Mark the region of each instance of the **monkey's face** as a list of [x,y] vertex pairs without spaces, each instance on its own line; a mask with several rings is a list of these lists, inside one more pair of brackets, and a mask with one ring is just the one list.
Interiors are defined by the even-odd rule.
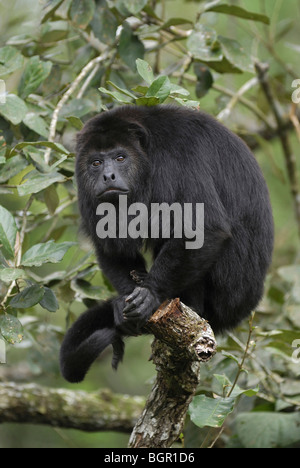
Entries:
[[120,146],[106,151],[93,151],[88,155],[86,171],[88,177],[92,183],[95,197],[101,201],[113,200],[123,194],[128,194],[130,190],[129,176],[132,169],[132,155],[130,155],[129,151]]
[[107,119],[107,114],[104,113],[88,122],[84,128],[77,136],[77,155],[76,172],[80,199],[86,199],[85,207],[89,204],[97,205],[102,202],[117,202],[120,195],[127,195],[132,202],[144,200],[147,188],[150,170],[150,159],[145,147],[147,136],[144,129],[141,125],[116,119]]

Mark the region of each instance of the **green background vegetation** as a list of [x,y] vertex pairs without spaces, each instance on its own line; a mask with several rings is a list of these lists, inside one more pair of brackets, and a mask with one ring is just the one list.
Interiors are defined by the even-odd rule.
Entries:
[[[267,180],[273,205],[276,233],[274,261],[266,283],[265,297],[250,325],[247,321],[237,330],[219,340],[219,353],[202,371],[202,382],[187,419],[184,447],[230,447],[239,448],[300,446],[300,362],[291,357],[297,357],[295,340],[300,339],[300,252],[299,245],[300,219],[294,215],[300,169],[298,121],[300,107],[292,103],[292,81],[300,77],[299,44],[300,1],[296,0],[190,1],[102,0],[0,1],[0,78],[6,82],[6,103],[0,105],[0,338],[6,342],[8,364],[0,366],[0,381],[32,382],[51,387],[67,387],[58,370],[58,350],[67,326],[94,300],[106,299],[113,291],[99,271],[90,247],[80,235],[74,176],[74,146],[76,133],[87,119],[104,109],[124,103],[154,105],[160,103],[197,106],[222,120],[224,124],[245,138],[253,149]],[[140,337],[127,340],[125,361],[116,374],[110,367],[111,351],[105,352],[93,367],[86,381],[75,388],[91,391],[107,387],[119,393],[147,395],[156,372],[149,361],[151,337]],[[127,447],[128,434],[106,433],[88,434],[78,431],[17,424],[0,425],[0,447]],[[267,82],[272,93],[272,102],[267,99],[261,87],[254,68],[255,61],[269,63]],[[279,137],[281,131],[272,111],[273,101],[277,103],[290,147],[290,152],[284,152]],[[219,425],[211,417],[216,402],[223,417]],[[295,161],[290,177],[287,170],[288,160]],[[90,67],[80,81],[79,75],[89,63]],[[239,376],[238,385],[232,386]]]

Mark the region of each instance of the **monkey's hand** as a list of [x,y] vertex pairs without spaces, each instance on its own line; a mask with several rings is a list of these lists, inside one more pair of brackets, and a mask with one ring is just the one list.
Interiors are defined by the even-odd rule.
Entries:
[[137,325],[134,321],[126,321],[123,312],[126,305],[126,300],[128,296],[126,293],[126,295],[115,298],[113,302],[114,322],[117,329],[121,335],[134,336],[138,336],[139,332]]
[[144,287],[138,287],[134,289],[132,294],[127,297],[125,301],[127,305],[126,306],[123,311],[126,326],[135,325],[139,331],[145,326],[147,322],[153,313],[157,310],[161,303],[158,297],[153,292],[148,289]]

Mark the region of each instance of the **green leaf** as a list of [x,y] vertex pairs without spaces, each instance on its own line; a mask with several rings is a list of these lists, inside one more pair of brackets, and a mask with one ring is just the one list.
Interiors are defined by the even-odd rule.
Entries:
[[111,85],[113,87],[118,91],[123,94],[131,98],[132,99],[136,99],[136,96],[126,89],[121,88],[114,83],[110,81],[107,81],[107,84]]
[[50,8],[44,16],[41,22],[42,24],[47,22],[47,20],[51,18],[57,9],[61,6],[64,1],[65,0],[52,0],[51,4],[50,5],[49,4]]
[[18,50],[13,47],[9,46],[6,46],[0,49],[0,77],[4,77],[9,74],[10,74],[19,69],[23,66],[23,63],[24,59],[22,55]]
[[290,283],[295,283],[299,281],[300,281],[300,265],[292,265],[290,266],[282,267],[278,269],[278,273],[281,278],[286,281]]
[[154,80],[154,76],[152,68],[149,63],[144,60],[140,59],[138,59],[137,58],[136,63],[137,70],[139,74],[143,79],[144,81],[150,85],[151,85]]
[[79,118],[75,116],[68,116],[70,117],[66,117],[66,118],[69,122],[75,129],[81,131],[84,126],[84,125],[80,118]]
[[21,262],[22,266],[30,267],[35,266],[40,266],[46,263],[59,263],[63,258],[67,251],[75,244],[71,242],[65,242],[57,244],[53,241],[48,242],[43,244],[38,244],[29,249],[24,255]]
[[[213,391],[221,396],[224,396],[228,395],[232,388],[233,384],[228,378],[226,375],[222,374],[223,375],[215,374],[214,375],[215,380],[217,383],[217,387],[215,388],[214,386]],[[253,397],[254,396],[258,393],[259,389],[257,386],[255,389],[245,389],[247,390],[242,389],[237,385],[236,384],[230,396],[231,397],[236,399],[238,397],[243,394],[249,397]]]
[[[45,173],[50,173],[53,169],[49,165],[45,163],[44,156],[44,151],[33,146],[26,146],[23,150],[24,155],[25,155],[27,160],[40,172]],[[25,178],[26,179],[27,178],[27,174],[26,173]],[[28,173],[28,174],[30,178],[30,173]]]
[[204,97],[212,87],[214,81],[213,78],[211,71],[210,72],[209,67],[204,64],[200,63],[196,63],[194,66],[194,71],[197,77],[196,92],[197,97],[200,98]]
[[171,18],[165,22],[162,26],[161,29],[166,29],[172,27],[170,26],[175,26],[185,24],[193,24],[193,22],[185,18]]
[[76,292],[83,298],[87,298],[97,300],[106,300],[111,296],[111,292],[105,287],[101,286],[94,286],[89,283],[89,282],[82,279],[76,279],[71,282],[71,286],[72,290]]
[[145,96],[148,97],[154,97],[158,98],[161,103],[165,101],[168,97],[170,95],[171,89],[171,83],[168,77],[166,76],[161,76],[154,80],[150,87],[149,88]]
[[44,290],[44,295],[41,301],[40,300],[40,304],[42,307],[50,312],[55,312],[59,309],[59,305],[56,297],[54,293],[51,289],[45,287]]
[[8,343],[12,344],[19,343],[23,340],[23,327],[19,320],[15,317],[9,314],[5,314],[5,315],[0,317],[0,326],[1,334],[5,339]]
[[53,215],[58,207],[60,202],[59,197],[57,193],[56,187],[54,185],[50,185],[44,192],[44,197],[46,205],[50,214]]
[[229,62],[232,65],[238,70],[242,71],[246,71],[254,73],[254,66],[252,62],[249,54],[247,54],[240,44],[236,41],[232,39],[221,36],[218,36],[218,39],[221,45],[224,56]]
[[35,113],[33,112],[28,112],[23,120],[23,123],[29,128],[37,133],[37,134],[47,138],[49,134],[49,131],[48,126],[44,119]]
[[270,19],[265,15],[252,12],[248,11],[243,8],[234,5],[230,5],[220,0],[216,0],[206,5],[204,11],[207,12],[212,12],[223,13],[227,15],[230,15],[246,19],[265,23],[266,24],[270,24]]
[[233,411],[234,407],[235,399],[233,398],[217,398],[215,399],[207,397],[204,395],[200,395],[194,397],[189,407],[189,414],[194,424],[201,428],[206,426],[213,427],[221,427],[229,414]]
[[40,39],[41,43],[52,43],[60,41],[66,38],[68,35],[70,28],[69,22],[67,21],[47,21],[46,23],[42,25],[41,30],[41,37]]
[[139,58],[144,58],[145,48],[143,44],[139,39],[133,32],[129,24],[125,21],[123,25],[122,31],[120,37],[118,51],[121,57],[125,64],[135,72],[136,70],[136,60]]
[[127,96],[122,93],[118,91],[112,91],[105,89],[107,88],[100,87],[99,90],[102,93],[112,97],[112,98],[118,102],[123,104],[127,104],[132,103],[132,99],[127,97]]
[[64,148],[64,146],[58,143],[51,142],[47,141],[36,141],[34,142],[23,142],[19,143],[11,150],[10,155],[13,155],[24,148],[29,146],[50,148],[54,150],[59,153],[67,155],[70,153]]
[[166,76],[161,76],[154,80],[150,87],[149,88],[145,96],[146,97],[154,97],[158,99],[160,103],[163,103],[169,96],[171,92],[172,86],[170,81],[168,77]]
[[94,0],[73,0],[69,12],[69,16],[73,24],[77,27],[82,29],[86,29],[86,28],[92,20],[96,9],[96,5]]
[[26,179],[23,184],[18,186],[18,192],[20,197],[25,196],[31,194],[37,193],[45,189],[51,185],[58,182],[62,182],[66,179],[63,175],[57,172],[41,173],[36,170],[34,170],[26,175]]
[[199,23],[195,25],[195,29],[189,37],[187,41],[187,46],[189,51],[193,56],[195,58],[203,62],[218,61],[222,61],[223,57],[223,53],[220,45],[218,41],[217,33],[214,29]]
[[27,111],[27,107],[25,103],[22,99],[17,96],[13,94],[6,95],[6,102],[0,105],[0,113],[6,120],[10,121],[14,125],[18,125],[22,122],[26,115]]
[[40,302],[44,295],[44,290],[43,286],[37,285],[38,284],[31,286],[30,286],[26,288],[20,293],[11,300],[10,305],[12,307],[18,309],[26,309],[32,307]]
[[51,71],[52,67],[52,62],[49,61],[47,62],[40,60],[39,56],[35,56],[30,58],[26,65],[26,67],[21,80],[19,88],[19,93],[22,98],[26,98],[38,88],[41,84],[49,75]]
[[123,0],[124,5],[127,10],[134,15],[138,14],[145,6],[147,4],[148,0]]
[[172,83],[170,83],[170,95],[174,95],[189,96],[190,94],[190,92],[186,89],[182,87]]
[[299,429],[300,425],[300,413],[286,414],[288,413],[260,412],[256,412],[254,413],[243,413],[238,415],[236,419],[236,432],[240,441],[243,443],[244,448],[287,448],[291,445],[300,442],[300,433]]
[[0,243],[2,244],[5,251],[10,258],[14,258],[15,254],[15,248],[17,233],[17,227],[14,218],[9,211],[4,208],[5,207],[0,206]]
[[0,184],[6,182],[24,170],[28,165],[28,163],[25,158],[19,155],[14,157],[7,160],[6,161],[5,165],[1,167],[0,178]]
[[161,103],[160,99],[156,97],[141,97],[136,100],[136,104],[140,106],[149,106],[149,107],[157,105]]
[[0,268],[0,280],[4,282],[5,283],[10,283],[18,279],[22,278],[26,278],[26,274],[24,270],[17,268],[3,268],[5,269]]

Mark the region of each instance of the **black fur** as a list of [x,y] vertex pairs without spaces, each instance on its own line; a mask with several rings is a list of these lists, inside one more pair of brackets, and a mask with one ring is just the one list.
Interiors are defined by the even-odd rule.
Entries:
[[[243,141],[211,117],[204,113],[183,108],[163,106],[149,108],[126,106],[102,114],[90,120],[78,136],[77,155],[77,174],[80,208],[85,231],[93,242],[101,269],[117,290],[119,297],[91,309],[78,319],[67,334],[61,350],[61,369],[66,379],[73,382],[82,380],[92,362],[109,343],[114,345],[114,367],[123,356],[122,336],[138,334],[150,316],[163,301],[177,297],[209,321],[216,333],[233,328],[257,306],[263,294],[264,279],[271,261],[273,245],[273,220],[267,187],[257,162]],[[141,252],[143,239],[99,239],[96,234],[97,217],[96,210],[99,203],[97,196],[103,184],[103,172],[91,171],[91,156],[113,154],[116,148],[121,149],[128,157],[124,166],[119,167],[114,178],[127,187],[129,203],[143,201],[149,208],[151,203],[205,203],[205,240],[203,248],[196,250],[186,250],[185,239],[149,239],[146,244],[153,254],[154,264],[148,273]],[[136,286],[137,278],[142,278],[143,282]],[[117,205],[116,198],[110,200]],[[135,270],[137,277],[130,273]]]

